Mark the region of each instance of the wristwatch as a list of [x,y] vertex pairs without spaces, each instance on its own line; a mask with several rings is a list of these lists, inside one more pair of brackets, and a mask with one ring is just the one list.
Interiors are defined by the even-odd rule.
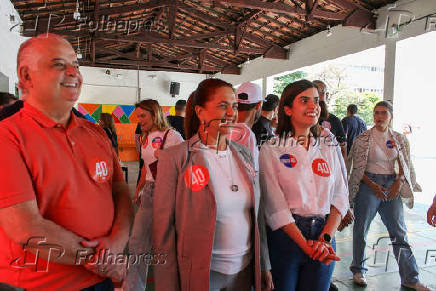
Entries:
[[325,233],[323,235],[323,240],[327,243],[331,243],[331,236],[329,234]]

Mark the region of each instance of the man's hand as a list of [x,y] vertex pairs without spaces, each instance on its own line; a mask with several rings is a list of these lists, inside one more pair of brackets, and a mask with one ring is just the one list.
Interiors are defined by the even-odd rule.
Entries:
[[[96,254],[95,258],[98,262],[88,262],[85,266],[87,269],[103,277],[110,277],[115,280],[120,281],[124,278],[125,274],[125,264],[117,265],[115,258],[119,255],[123,254],[126,243],[124,240],[117,239],[110,236],[104,236],[91,241],[84,241],[80,243],[85,247],[94,248]],[[104,261],[98,261],[100,257]],[[109,253],[110,254],[114,255],[109,257]]]
[[274,286],[271,273],[270,271],[262,271],[262,275],[261,273],[262,279],[262,291],[269,291],[274,290]]
[[337,230],[340,231],[341,231],[346,227],[351,224],[354,220],[354,215],[350,208],[347,212],[347,213],[341,221],[340,225],[339,225]]
[[397,198],[399,198],[398,197],[400,193],[399,191],[400,191],[402,185],[402,181],[399,179],[398,179],[386,190],[388,191],[388,195],[386,199],[389,201],[393,200]]

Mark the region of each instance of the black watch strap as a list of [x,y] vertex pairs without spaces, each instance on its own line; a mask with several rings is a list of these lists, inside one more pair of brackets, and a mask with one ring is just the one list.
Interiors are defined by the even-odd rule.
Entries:
[[328,243],[331,243],[331,236],[329,234],[325,233],[323,235],[323,240]]

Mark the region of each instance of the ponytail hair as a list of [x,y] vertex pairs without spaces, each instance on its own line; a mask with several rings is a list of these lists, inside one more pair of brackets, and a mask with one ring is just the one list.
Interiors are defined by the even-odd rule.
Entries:
[[229,83],[220,79],[210,78],[211,79],[206,79],[200,82],[196,90],[191,93],[188,99],[186,106],[185,117],[184,122],[185,134],[186,140],[197,134],[200,126],[200,120],[196,114],[195,107],[200,106],[204,107],[216,90],[222,87],[230,87],[233,91],[233,86]]

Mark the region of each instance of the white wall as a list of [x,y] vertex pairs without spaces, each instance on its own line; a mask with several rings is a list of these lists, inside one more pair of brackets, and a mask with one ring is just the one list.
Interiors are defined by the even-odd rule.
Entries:
[[[78,102],[83,103],[108,104],[133,104],[137,102],[137,71],[127,70],[109,69],[112,74],[108,75],[105,73],[107,69],[103,68],[89,67],[81,67],[81,72],[83,76],[84,82],[81,95]],[[173,106],[178,99],[187,99],[189,95],[206,76],[201,74],[196,74],[169,72],[145,71],[139,71],[139,85],[142,99],[150,98],[158,100],[161,106]],[[169,91],[171,81],[180,83],[180,94],[172,98]]]
[[19,36],[19,27],[15,27],[11,32],[10,30],[14,25],[9,20],[9,15],[15,15],[15,22],[17,23],[21,22],[18,14],[9,0],[0,0],[0,71],[9,78],[9,93],[15,94],[15,85],[18,81],[16,70],[16,58],[19,46],[26,38]]

